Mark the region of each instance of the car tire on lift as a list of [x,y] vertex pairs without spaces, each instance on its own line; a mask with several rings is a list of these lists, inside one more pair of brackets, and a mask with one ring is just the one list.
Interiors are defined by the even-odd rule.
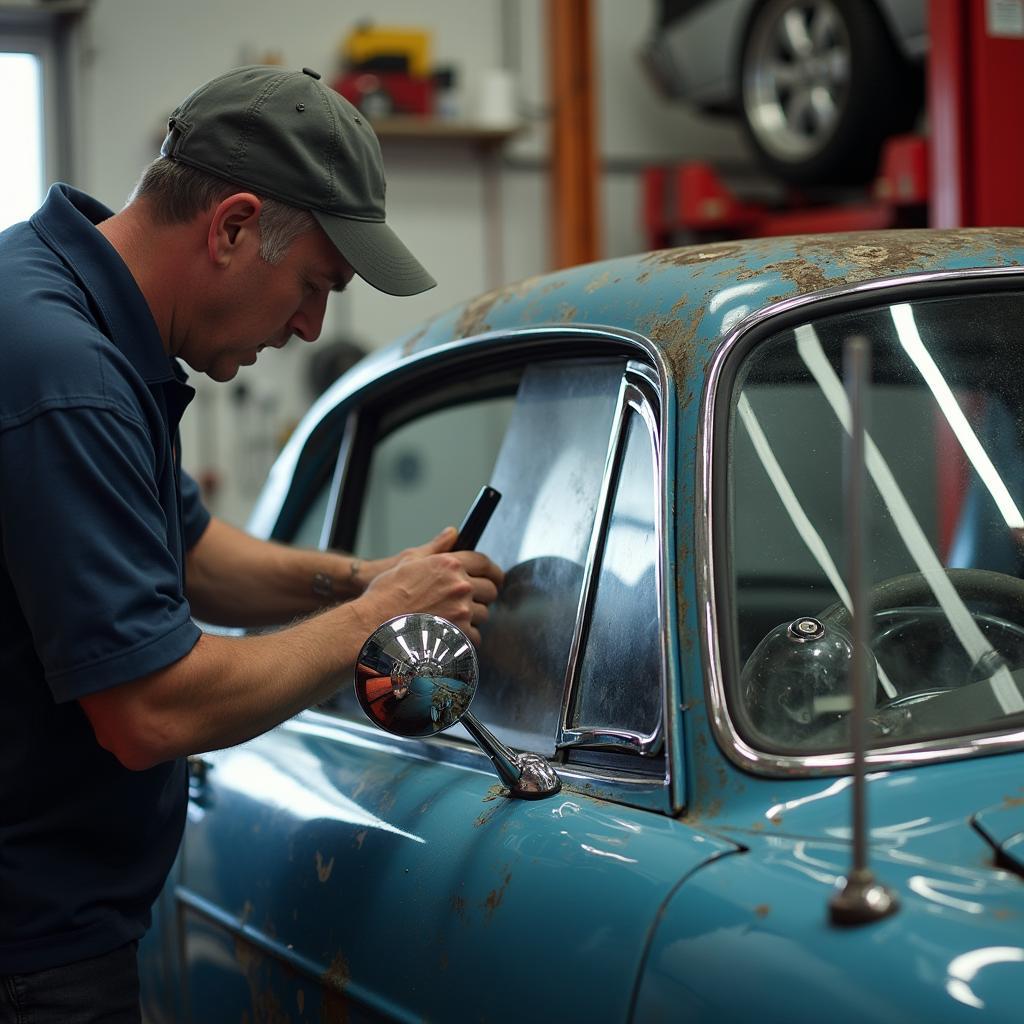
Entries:
[[[763,165],[783,181],[802,186],[863,183],[876,173],[882,144],[889,135],[912,129],[920,112],[923,95],[923,69],[910,64],[899,51],[873,0],[768,0],[755,5],[746,26],[738,62],[738,93],[745,132]],[[818,89],[819,112],[811,106],[811,89]]]

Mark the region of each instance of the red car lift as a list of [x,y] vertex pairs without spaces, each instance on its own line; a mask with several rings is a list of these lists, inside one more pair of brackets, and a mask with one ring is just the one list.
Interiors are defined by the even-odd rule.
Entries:
[[864,200],[823,206],[802,205],[798,198],[781,208],[745,201],[731,192],[709,164],[698,162],[649,169],[644,175],[644,214],[650,248],[670,246],[681,232],[695,239],[756,236],[875,229],[928,224],[939,227],[1024,225],[1024,0],[930,0],[928,83],[929,138],[902,136],[891,138],[884,147],[878,176]]

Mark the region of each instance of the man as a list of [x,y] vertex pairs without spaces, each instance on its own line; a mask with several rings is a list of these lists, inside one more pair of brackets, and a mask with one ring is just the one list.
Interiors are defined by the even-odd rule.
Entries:
[[[181,473],[177,425],[192,394],[177,360],[218,380],[229,380],[263,348],[318,338],[329,292],[343,289],[355,274],[388,294],[414,294],[435,283],[384,222],[384,181],[377,141],[364,119],[313,72],[244,67],[219,77],[193,93],[173,114],[161,158],[148,168],[127,207],[115,215],[81,192],[57,185],[31,220],[0,235],[0,884],[0,1021],[133,1021],[139,1015],[135,947],[178,847],[186,803],[184,755],[242,742],[330,695],[349,674],[362,643],[379,623],[402,612],[432,611],[460,624],[475,641],[502,576],[480,553],[449,554],[454,529],[394,558],[368,563],[336,553],[295,551],[256,540],[205,513],[193,482]],[[286,622],[326,606],[327,610],[274,633],[240,638],[203,635],[192,618],[238,626]]]

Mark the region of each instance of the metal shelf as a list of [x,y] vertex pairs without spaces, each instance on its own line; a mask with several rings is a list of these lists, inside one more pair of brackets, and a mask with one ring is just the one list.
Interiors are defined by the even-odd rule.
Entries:
[[493,145],[502,143],[523,130],[523,126],[498,127],[465,121],[451,120],[422,116],[393,116],[370,121],[372,126],[379,139],[446,140],[484,145]]

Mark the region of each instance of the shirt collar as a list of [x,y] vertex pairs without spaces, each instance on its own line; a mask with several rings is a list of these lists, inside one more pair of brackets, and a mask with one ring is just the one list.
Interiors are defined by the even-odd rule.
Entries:
[[66,263],[88,293],[102,320],[101,328],[149,384],[178,379],[174,364],[166,352],[150,308],[129,269],[115,249],[94,226],[113,215],[112,211],[85,193],[59,182],[51,186],[43,206],[30,218],[30,223],[43,239]]

